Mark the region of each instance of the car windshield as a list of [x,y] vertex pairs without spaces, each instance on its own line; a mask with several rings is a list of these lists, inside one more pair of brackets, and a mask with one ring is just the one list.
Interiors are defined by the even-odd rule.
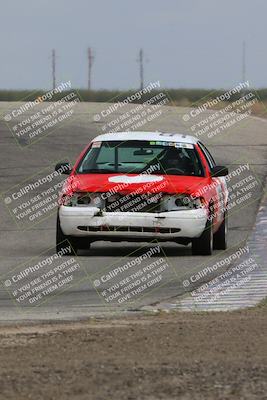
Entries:
[[78,166],[76,172],[81,174],[96,173],[130,173],[137,174],[142,173],[175,175],[204,176],[203,168],[198,153],[193,144],[188,143],[151,141],[113,141],[93,142],[89,149],[83,157]]

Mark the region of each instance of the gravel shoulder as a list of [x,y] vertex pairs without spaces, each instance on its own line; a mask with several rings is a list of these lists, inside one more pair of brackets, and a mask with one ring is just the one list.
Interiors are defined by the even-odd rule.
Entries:
[[2,327],[0,331],[0,355],[2,362],[0,368],[0,399],[95,399],[202,399],[266,399],[267,381],[267,330],[266,305],[252,309],[230,313],[160,313],[153,315],[104,320],[92,319],[75,324],[61,324],[33,326]]

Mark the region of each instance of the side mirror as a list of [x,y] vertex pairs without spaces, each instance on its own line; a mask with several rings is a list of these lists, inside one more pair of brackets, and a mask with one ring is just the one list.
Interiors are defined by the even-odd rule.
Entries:
[[57,164],[56,163],[55,170],[55,171],[60,173],[61,174],[69,175],[72,169],[69,163],[70,162],[61,162]]
[[224,166],[216,166],[211,169],[211,176],[214,177],[220,177],[227,176],[229,173],[228,168]]

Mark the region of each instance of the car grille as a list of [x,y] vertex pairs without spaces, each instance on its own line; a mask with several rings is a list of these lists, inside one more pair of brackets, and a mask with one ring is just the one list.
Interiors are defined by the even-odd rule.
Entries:
[[177,228],[149,227],[145,227],[123,226],[117,226],[103,225],[101,226],[78,226],[77,228],[82,231],[93,232],[130,232],[151,233],[155,233],[170,234],[177,233],[181,231],[181,229]]

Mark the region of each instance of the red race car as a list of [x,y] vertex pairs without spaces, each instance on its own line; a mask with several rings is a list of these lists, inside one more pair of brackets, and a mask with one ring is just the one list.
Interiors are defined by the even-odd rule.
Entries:
[[223,166],[217,166],[212,156],[205,146],[194,137],[180,134],[153,132],[120,132],[97,136],[82,152],[72,169],[68,163],[58,163],[55,170],[69,175],[60,194],[57,222],[57,251],[61,251],[67,239],[71,245],[70,253],[74,253],[79,249],[88,249],[92,242],[100,240],[115,241],[150,241],[154,239],[161,241],[172,241],[185,245],[192,243],[192,253],[198,255],[210,255],[213,249],[227,249],[227,206],[228,194],[225,177],[229,170]]

